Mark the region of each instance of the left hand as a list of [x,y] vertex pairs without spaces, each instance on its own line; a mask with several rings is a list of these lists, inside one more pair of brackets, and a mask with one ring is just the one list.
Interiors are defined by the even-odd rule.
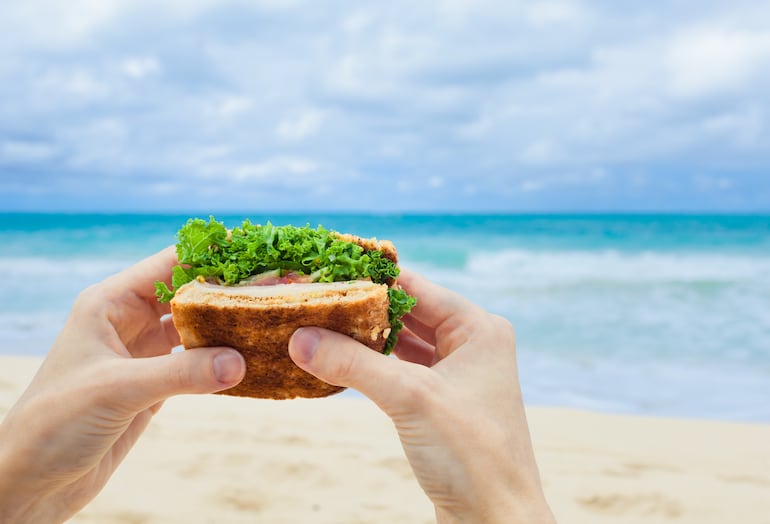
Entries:
[[172,348],[181,342],[169,316],[169,306],[157,303],[154,293],[154,281],[168,281],[177,259],[173,248],[169,248],[82,292],[75,302],[70,316],[48,355],[28,388],[0,424],[0,522],[63,522],[88,503],[99,492],[142,433],[165,399],[173,395],[189,393],[211,393],[231,387],[241,381],[245,372],[245,364],[240,354],[230,348],[202,348],[172,353]]

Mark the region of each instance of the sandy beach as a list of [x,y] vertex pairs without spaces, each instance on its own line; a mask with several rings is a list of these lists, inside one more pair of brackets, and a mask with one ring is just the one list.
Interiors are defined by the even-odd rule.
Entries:
[[[81,523],[292,523],[433,523],[433,508],[416,483],[389,420],[365,399],[352,397],[276,402],[208,395],[170,399],[104,491],[72,522]],[[548,499],[560,522],[568,523],[770,523],[770,425],[621,416],[555,408],[531,407],[528,415]],[[39,358],[0,357],[0,417],[6,412],[39,365]]]

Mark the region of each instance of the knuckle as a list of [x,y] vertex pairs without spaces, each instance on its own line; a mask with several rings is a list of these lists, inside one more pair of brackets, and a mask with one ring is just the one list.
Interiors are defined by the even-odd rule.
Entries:
[[406,396],[412,409],[422,412],[430,412],[438,401],[444,397],[443,390],[443,383],[438,375],[428,368],[424,368],[418,373],[411,373],[402,375],[400,387],[402,394]]
[[117,301],[118,298],[114,290],[102,282],[92,285],[84,289],[78,294],[73,303],[71,310],[72,315],[85,320],[105,317],[105,315],[109,317],[109,312]]
[[77,296],[73,304],[73,313],[89,315],[98,309],[101,302],[100,297],[102,293],[100,284],[94,284],[82,290]]
[[494,314],[491,314],[490,317],[494,328],[507,338],[514,341],[516,337],[515,330],[511,322],[506,318],[502,316]]
[[436,338],[445,345],[453,349],[462,345],[472,338],[478,327],[475,322],[468,322],[464,317],[457,315],[449,318],[442,323],[436,330]]
[[340,382],[340,385],[348,384],[355,378],[358,359],[358,354],[355,350],[349,352],[345,352],[341,358],[337,358],[332,364],[331,375],[330,379]]
[[121,393],[131,389],[133,385],[131,373],[126,373],[120,362],[110,359],[102,362],[95,363],[82,371],[78,380],[73,380],[72,383],[77,385],[71,393],[76,393],[83,398],[89,398],[91,403],[98,406],[108,406],[113,405],[118,408],[122,408],[129,404],[128,400],[131,396],[124,397]]

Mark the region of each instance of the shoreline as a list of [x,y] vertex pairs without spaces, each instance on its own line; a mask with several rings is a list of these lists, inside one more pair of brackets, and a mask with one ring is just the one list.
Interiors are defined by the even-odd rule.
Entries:
[[[189,396],[170,398],[102,493],[71,522],[79,523],[230,522],[287,522],[352,523],[433,522],[433,508],[415,481],[390,421],[367,399],[350,396],[324,400],[266,401],[213,395]],[[765,500],[770,481],[770,424],[621,415],[552,407],[528,407],[528,418],[546,494],[559,522],[600,523],[675,522],[679,523],[766,522],[770,504]],[[0,416],[4,415],[36,370],[42,358],[0,356]]]

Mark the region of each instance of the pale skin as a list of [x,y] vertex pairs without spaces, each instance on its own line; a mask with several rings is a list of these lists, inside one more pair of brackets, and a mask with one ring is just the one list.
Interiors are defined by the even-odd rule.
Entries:
[[[75,302],[70,317],[30,385],[0,424],[0,523],[53,523],[66,521],[97,495],[168,397],[188,393],[210,393],[231,387],[241,381],[246,368],[241,355],[229,348],[203,348],[171,353],[180,340],[168,316],[168,306],[156,303],[153,282],[168,279],[177,256],[169,248],[84,291]],[[435,506],[437,522],[554,522],[543,495],[525,417],[517,375],[514,334],[509,322],[406,270],[398,280],[420,302],[405,320],[407,326],[395,351],[398,359],[384,357],[337,333],[313,328],[300,329],[291,339],[290,354],[299,366],[331,383],[360,389],[391,417],[419,483]]]
[[393,420],[406,455],[421,486],[435,506],[436,518],[438,523],[555,523],[543,493],[527,423],[517,371],[514,330],[508,321],[485,311],[457,294],[430,282],[416,273],[403,270],[397,282],[418,300],[416,307],[404,319],[406,326],[394,351],[398,359],[389,358],[372,351],[346,336],[317,328],[302,328],[295,333],[290,344],[290,355],[300,367],[330,383],[355,388],[370,398]]
[[176,260],[174,249],[168,249],[80,293],[64,327],[35,377],[0,425],[0,523],[55,523],[67,520],[98,494],[147,426],[166,398],[183,393],[210,393],[236,385],[243,377],[246,365],[239,353],[227,348],[212,348],[170,353],[180,340],[168,317],[169,307],[158,303],[154,295],[154,280],[167,279]]

